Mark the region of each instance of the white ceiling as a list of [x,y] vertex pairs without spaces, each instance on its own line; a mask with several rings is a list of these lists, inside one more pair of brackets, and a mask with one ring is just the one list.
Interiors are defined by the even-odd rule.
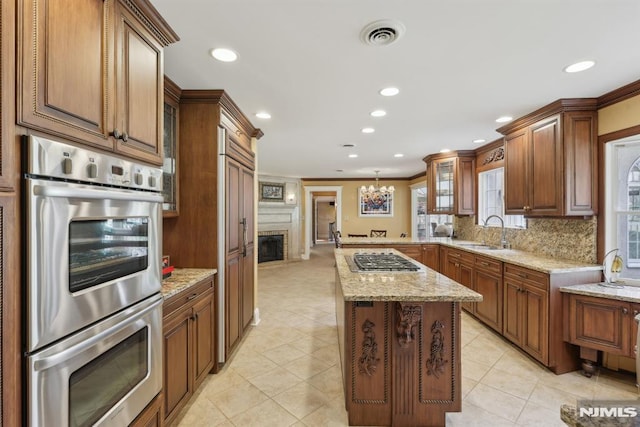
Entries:
[[[208,0],[150,0],[182,40],[165,50],[165,73],[183,89],[224,89],[265,136],[259,142],[258,173],[278,176],[339,178],[372,177],[377,169],[382,177],[409,177],[424,171],[423,157],[446,147],[453,150],[478,148],[471,141],[480,137],[490,142],[498,138],[496,118],[504,114],[519,117],[560,98],[597,97],[640,78],[640,0]],[[360,41],[360,31],[372,21],[390,18],[404,23],[406,34],[394,44],[374,47]],[[209,56],[212,47],[230,47],[240,54],[236,63],[221,63]],[[585,59],[598,61],[595,67],[582,73],[568,74],[562,71],[566,65]],[[378,95],[379,89],[391,85],[400,88],[400,94],[389,99]],[[387,110],[387,117],[373,118],[368,115],[374,108]],[[273,115],[269,121],[256,118],[254,113],[264,110]],[[361,134],[361,127],[375,127],[374,134]],[[347,158],[350,152],[360,155],[357,159]],[[353,149],[344,148],[342,144],[357,144]],[[394,153],[404,153],[404,158],[393,158]]]

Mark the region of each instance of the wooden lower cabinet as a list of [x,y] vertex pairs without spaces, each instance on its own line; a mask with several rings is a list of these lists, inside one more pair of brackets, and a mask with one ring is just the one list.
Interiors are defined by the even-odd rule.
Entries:
[[132,427],[160,427],[164,426],[164,419],[162,410],[163,396],[160,392],[138,416],[130,425]]
[[504,316],[503,335],[533,357],[545,365],[549,365],[549,280],[547,275],[518,267],[509,265],[505,267],[504,286],[504,298],[503,308]]
[[[454,280],[470,289],[474,289],[473,284],[473,255],[468,252],[458,250],[442,246],[440,250],[441,273],[453,280]],[[475,303],[471,302],[464,302],[460,304],[464,310],[473,314],[475,311]]]
[[572,294],[564,297],[568,299],[568,317],[567,321],[568,341],[573,344],[592,349],[625,356],[634,357],[633,352],[636,336],[633,332],[637,327],[633,314],[632,304],[628,302],[582,295]]
[[473,290],[479,293],[483,296],[483,300],[474,304],[473,314],[488,326],[502,334],[503,320],[503,293],[502,262],[480,256],[475,256],[473,274]]
[[422,263],[423,258],[421,245],[400,245],[396,246],[389,246],[401,252],[407,256],[421,263]]
[[163,305],[164,315],[163,324],[164,346],[164,371],[163,375],[164,381],[163,387],[164,399],[164,423],[169,426],[176,418],[208,373],[215,369],[216,365],[215,338],[215,304],[213,275],[202,281],[167,299]]
[[424,265],[436,271],[440,271],[440,246],[437,244],[421,244],[422,256],[420,262]]

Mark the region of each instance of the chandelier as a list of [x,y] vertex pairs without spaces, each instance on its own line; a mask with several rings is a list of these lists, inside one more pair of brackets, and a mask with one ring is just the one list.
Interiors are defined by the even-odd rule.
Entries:
[[379,170],[375,170],[376,177],[375,180],[375,185],[369,185],[368,187],[364,185],[360,187],[360,194],[370,199],[376,196],[383,196],[392,194],[395,190],[394,186],[392,185],[388,187],[384,186],[379,187],[379,177],[378,179]]

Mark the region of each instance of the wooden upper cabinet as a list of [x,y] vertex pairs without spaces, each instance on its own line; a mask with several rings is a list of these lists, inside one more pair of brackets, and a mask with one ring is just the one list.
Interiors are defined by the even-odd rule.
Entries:
[[474,215],[475,211],[475,153],[471,151],[461,151],[452,153],[430,155],[422,159],[426,162],[427,174],[427,213],[436,214]]
[[163,74],[163,55],[162,46],[153,35],[123,3],[116,3],[115,41],[116,97],[117,106],[114,129],[124,136],[115,139],[116,150],[130,156],[157,163],[162,161],[162,129],[164,105]]
[[505,209],[507,214],[522,214],[530,216],[589,216],[597,213],[597,116],[595,99],[562,99],[497,130],[505,135]]
[[111,1],[95,0],[82,1],[74,0],[25,0],[22,9],[22,45],[20,49],[22,74],[22,92],[19,98],[18,121],[26,126],[46,130],[94,145],[112,149],[113,143],[108,136],[113,122],[113,108],[108,101],[113,91],[110,67],[113,63],[113,42],[108,30],[112,6]]
[[177,41],[177,37],[147,0],[25,0],[21,9],[22,43],[18,51],[21,84],[18,99],[18,122],[23,125],[96,147],[119,152],[127,156],[158,164],[162,162],[161,134],[163,98],[163,78],[162,47]]

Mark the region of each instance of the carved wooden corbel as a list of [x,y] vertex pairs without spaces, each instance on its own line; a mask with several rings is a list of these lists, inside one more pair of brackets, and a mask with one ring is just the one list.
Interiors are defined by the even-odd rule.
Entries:
[[400,346],[405,348],[415,340],[415,334],[414,329],[421,322],[422,312],[422,307],[419,305],[408,305],[398,302],[396,307],[397,313],[397,325],[396,323],[397,336]]

